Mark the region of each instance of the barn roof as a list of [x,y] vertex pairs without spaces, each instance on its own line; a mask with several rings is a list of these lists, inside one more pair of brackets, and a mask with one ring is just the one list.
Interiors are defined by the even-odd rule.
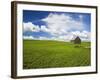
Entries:
[[80,40],[80,37],[79,36],[75,36],[75,34],[71,40],[76,40],[74,39],[79,38]]

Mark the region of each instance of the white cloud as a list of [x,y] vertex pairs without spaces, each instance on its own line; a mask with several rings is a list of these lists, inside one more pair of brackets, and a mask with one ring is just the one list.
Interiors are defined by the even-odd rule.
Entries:
[[73,35],[78,36],[83,40],[81,41],[90,41],[91,39],[91,33],[87,31],[83,30],[84,31],[75,31],[71,32]]
[[40,30],[39,26],[37,25],[32,24],[32,22],[26,22],[28,23],[23,23],[23,27],[24,33],[26,31],[39,32]]
[[42,25],[41,27],[41,31],[46,32],[50,32],[50,31],[46,26]]
[[90,37],[90,32],[86,31],[72,31],[74,32],[70,32],[74,35],[79,36],[85,38]]
[[23,39],[29,39],[27,40],[36,39],[32,36],[23,36]]
[[71,40],[76,36],[79,36],[80,37],[82,41],[90,41],[91,40],[90,36],[90,32],[85,31],[79,32],[81,31],[75,31],[71,32],[67,33],[69,34],[63,35],[62,35],[50,37],[41,36],[37,38],[32,36],[25,36],[22,38],[27,39],[40,40],[50,40],[63,41],[69,42]]
[[53,36],[49,38],[50,37],[41,36],[37,38],[32,36],[25,36],[22,38],[27,39],[42,40],[53,40],[64,41],[68,41],[73,40],[71,39],[75,36],[79,36],[80,37],[82,41],[90,41],[91,39],[91,33],[85,30],[84,27],[85,26],[87,26],[82,22],[83,16],[81,15],[79,15],[79,19],[81,20],[78,21],[73,19],[71,16],[63,14],[50,13],[46,18],[42,19],[42,22],[43,20],[46,24],[47,25],[43,25],[39,27],[40,26],[30,23],[32,22],[24,23],[23,24],[24,26],[23,27],[24,31],[38,32],[41,31],[49,33],[49,34]]
[[46,37],[42,37],[42,36],[37,39],[42,40],[50,40],[50,38]]
[[73,35],[69,34],[67,35],[59,36],[58,35],[57,40],[63,41],[65,41],[69,42],[73,37]]
[[91,39],[91,33],[87,31],[81,31],[83,32],[77,31],[71,31],[73,32],[69,32],[68,34],[56,36],[50,37],[41,36],[37,38],[32,36],[23,36],[23,39],[34,40],[51,40],[64,41],[68,42],[74,38],[75,36],[79,36],[82,41],[90,41]]
[[90,37],[90,32],[86,31],[80,31],[82,32],[78,31],[71,31],[73,32],[69,32],[68,34],[56,36],[50,37],[52,38],[43,37],[37,38],[40,40],[51,40],[64,41],[68,42],[74,38],[72,37],[79,36],[80,37],[82,41],[90,41],[91,40]]
[[51,13],[45,18],[41,20],[45,22],[46,22],[47,26],[45,27],[48,29],[44,29],[54,35],[65,34],[69,31],[74,30],[83,30],[84,29],[84,25],[82,21],[81,20],[79,21],[74,20],[71,16],[63,14],[55,14],[57,13],[53,14],[55,13]]

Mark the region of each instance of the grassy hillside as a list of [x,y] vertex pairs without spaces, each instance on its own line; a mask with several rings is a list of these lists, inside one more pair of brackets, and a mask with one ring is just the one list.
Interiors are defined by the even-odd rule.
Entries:
[[82,66],[86,66],[90,65],[90,55],[91,57],[90,50],[90,43],[88,42],[84,42],[79,46],[76,45],[69,42],[52,41],[41,40],[23,40],[23,66],[24,69],[42,68],[46,68],[61,67],[71,67]]

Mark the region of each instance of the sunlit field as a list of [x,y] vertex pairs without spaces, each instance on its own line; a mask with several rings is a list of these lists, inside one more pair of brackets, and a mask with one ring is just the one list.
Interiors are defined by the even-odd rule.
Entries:
[[91,64],[90,60],[91,61],[90,42],[82,42],[81,44],[77,45],[70,42],[53,41],[48,40],[23,40],[23,69],[32,69],[36,68],[34,69],[39,68],[49,68],[64,67],[72,67],[87,66],[91,65]]

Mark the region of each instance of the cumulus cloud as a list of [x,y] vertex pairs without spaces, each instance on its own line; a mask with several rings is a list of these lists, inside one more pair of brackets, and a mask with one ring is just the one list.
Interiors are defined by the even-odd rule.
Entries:
[[90,41],[91,40],[90,36],[90,32],[85,31],[79,32],[81,31],[77,31],[73,32],[69,32],[69,33],[65,35],[53,36],[51,37],[41,36],[37,38],[32,36],[25,36],[22,38],[27,39],[40,40],[51,40],[64,41],[68,42],[74,38],[75,36],[79,36],[80,37],[82,41]]
[[23,36],[23,39],[29,39],[27,40],[36,39],[32,36]]
[[43,40],[51,40],[64,41],[68,42],[74,38],[75,36],[79,36],[80,37],[82,41],[90,41],[91,39],[90,40],[90,35],[91,33],[87,31],[71,31],[73,32],[69,32],[69,33],[64,35],[54,36],[50,38],[45,37],[41,37],[38,39]]
[[73,34],[71,35],[78,36],[80,37],[82,41],[90,41],[91,39],[91,33],[87,31],[83,30],[84,31],[76,31],[70,32]]
[[28,23],[23,23],[23,28],[24,32],[29,31],[35,32],[39,32],[40,30],[39,26],[37,25],[32,24],[32,22],[26,22]]
[[44,25],[41,26],[41,31],[46,32],[50,32],[50,30]]
[[[82,21],[80,20],[78,21],[74,20],[71,16],[63,14],[55,14],[57,13],[53,14],[55,13],[51,13],[45,18],[41,20],[45,22],[46,22],[47,26],[47,29],[49,29],[49,30],[51,33],[52,34],[57,35],[61,34],[65,34],[68,32],[66,31],[75,30],[83,30],[84,29],[84,25]],[[80,18],[81,19],[82,19],[81,15]],[[49,31],[47,30],[45,30],[47,31]]]
[[81,15],[79,15],[79,20],[76,20],[71,17],[71,16],[63,14],[50,13],[46,18],[40,20],[43,21],[47,24],[45,25],[41,25],[41,26],[33,24],[32,22],[23,23],[23,26],[24,32],[29,31],[34,32],[38,32],[43,31],[41,32],[49,33],[49,34],[53,36],[51,37],[41,36],[37,38],[31,35],[32,36],[25,36],[22,38],[27,39],[42,40],[51,40],[66,41],[70,41],[74,36],[78,36],[80,37],[82,41],[90,41],[91,39],[90,40],[91,33],[85,30],[84,27],[85,26],[86,26],[83,22],[83,20],[82,22],[83,16]]
[[85,31],[76,31],[70,32],[73,34],[77,36],[83,37],[84,38],[88,38],[89,37],[90,39],[90,32],[83,30]]
[[73,35],[72,34],[68,34],[68,35],[59,36],[60,40],[65,41],[70,41],[73,37]]

